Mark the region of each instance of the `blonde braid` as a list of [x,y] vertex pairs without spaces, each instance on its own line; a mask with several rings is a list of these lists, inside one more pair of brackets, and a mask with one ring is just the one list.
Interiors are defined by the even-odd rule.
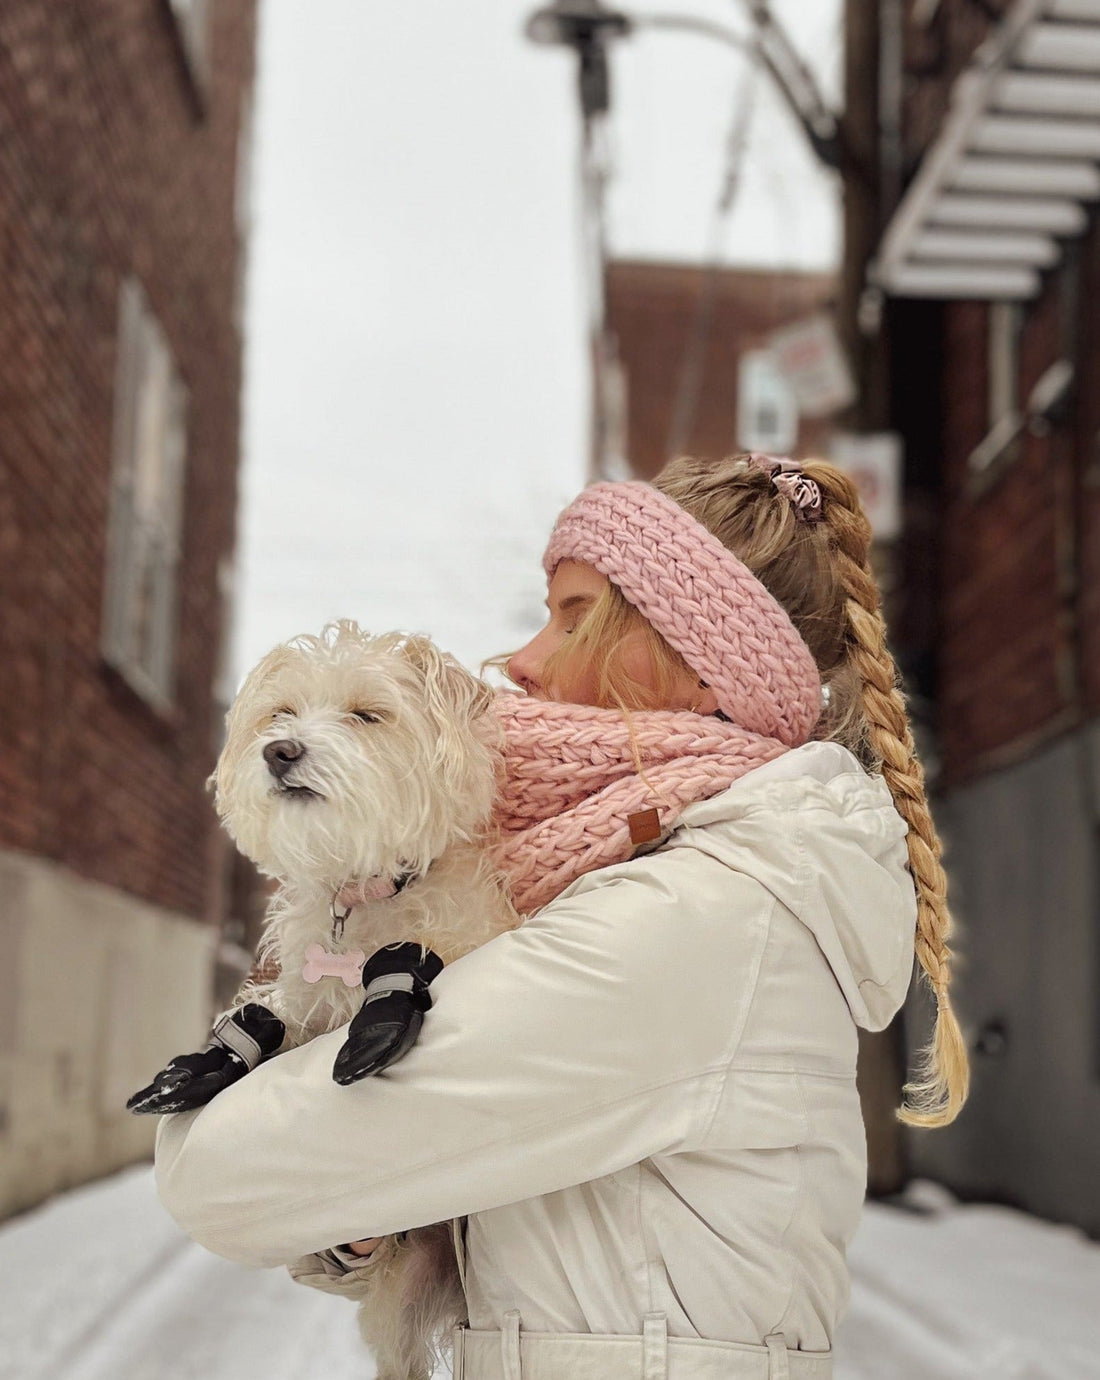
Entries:
[[867,737],[900,814],[908,823],[907,845],[917,898],[916,953],[937,1005],[934,1035],[918,1055],[918,1080],[905,1084],[904,1093],[911,1098],[897,1112],[898,1119],[909,1126],[934,1127],[950,1124],[961,1110],[969,1091],[969,1064],[965,1040],[949,1000],[952,954],[947,944],[954,927],[946,902],[947,878],[941,863],[942,847],[927,804],[923,766],[917,756],[909,724],[901,674],[887,645],[879,585],[869,564],[871,529],[851,479],[826,462],[807,462],[803,471],[820,485],[824,498],[825,524],[831,530],[841,577],[848,625],[848,661],[858,674]]

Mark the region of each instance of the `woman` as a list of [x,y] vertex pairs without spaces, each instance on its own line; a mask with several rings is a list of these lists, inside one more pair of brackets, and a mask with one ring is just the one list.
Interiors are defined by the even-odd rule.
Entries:
[[944,873],[868,560],[870,529],[851,481],[831,465],[748,456],[713,465],[681,459],[650,484],[595,485],[562,513],[547,551],[549,623],[507,666],[526,696],[501,697],[511,770],[501,800],[502,854],[527,921],[443,970],[418,1045],[383,1078],[345,1090],[329,1074],[343,1030],[268,1062],[200,1112],[165,1118],[157,1143],[158,1180],[165,1205],[197,1241],[234,1260],[266,1266],[289,1262],[295,1276],[336,1288],[377,1237],[453,1218],[471,1325],[456,1341],[456,1371],[470,1379],[828,1377],[833,1333],[849,1296],[844,1252],[856,1228],[866,1183],[865,1137],[855,1079],[858,1028],[883,1029],[904,1001],[916,953],[937,999],[937,1029],[901,1120],[930,1127],[953,1120],[967,1094],[966,1053],[948,999],[950,959]]

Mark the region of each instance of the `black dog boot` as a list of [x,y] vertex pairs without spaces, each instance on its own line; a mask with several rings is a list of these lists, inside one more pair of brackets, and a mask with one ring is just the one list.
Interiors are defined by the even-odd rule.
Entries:
[[333,1066],[333,1078],[338,1084],[347,1085],[381,1071],[404,1056],[417,1040],[425,1013],[433,1004],[427,987],[444,966],[442,960],[432,951],[412,942],[402,942],[377,950],[364,964],[363,979],[367,994],[363,1005],[350,1024],[347,1040],[338,1053]]
[[241,1078],[280,1047],[285,1033],[284,1023],[266,1008],[257,1004],[249,1004],[221,1017],[216,1023],[208,1043],[201,1052],[174,1057],[151,1084],[133,1095],[126,1103],[127,1109],[136,1114],[163,1114],[192,1109],[206,1104],[220,1091]]

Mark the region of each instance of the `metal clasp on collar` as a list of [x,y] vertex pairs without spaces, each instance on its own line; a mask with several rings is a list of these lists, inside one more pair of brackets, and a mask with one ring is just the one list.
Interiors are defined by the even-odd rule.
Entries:
[[342,941],[345,925],[353,910],[352,906],[338,908],[338,893],[333,896],[330,905],[330,913],[332,920],[332,940],[334,944]]

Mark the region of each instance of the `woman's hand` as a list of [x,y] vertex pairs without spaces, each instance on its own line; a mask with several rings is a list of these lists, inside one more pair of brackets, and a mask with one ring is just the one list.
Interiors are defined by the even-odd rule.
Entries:
[[356,1255],[367,1256],[383,1241],[384,1237],[376,1237],[348,1243],[348,1249]]

